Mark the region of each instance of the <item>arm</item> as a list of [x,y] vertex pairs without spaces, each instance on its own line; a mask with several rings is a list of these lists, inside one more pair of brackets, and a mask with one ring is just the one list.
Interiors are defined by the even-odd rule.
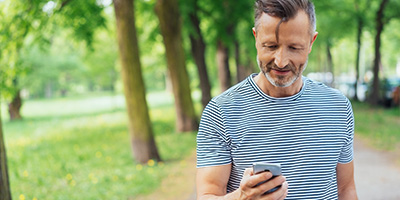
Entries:
[[231,164],[227,165],[217,166],[212,167],[198,168],[197,171],[196,183],[197,191],[197,200],[208,199],[235,199],[231,197],[228,197],[233,195],[233,192],[225,198],[222,196],[226,195],[227,188],[227,184],[229,179],[231,168]]
[[356,193],[356,189],[354,179],[354,165],[353,160],[349,163],[344,164],[338,163],[336,168],[337,172],[338,193],[339,199],[342,200],[357,200],[358,198]]
[[[231,200],[248,199],[284,199],[287,194],[287,184],[284,177],[282,176],[277,177],[265,183],[255,187],[256,184],[262,181],[270,179],[272,176],[272,174],[268,172],[262,173],[255,175],[252,174],[252,169],[246,169],[245,171],[239,188],[231,193],[227,194],[227,185],[229,178],[231,170],[231,164],[227,165],[217,166],[210,167],[200,168],[197,169],[196,188],[197,186],[197,200],[222,200],[227,199]],[[267,195],[261,195],[266,191],[267,191],[279,185],[282,185],[282,187],[276,191]]]

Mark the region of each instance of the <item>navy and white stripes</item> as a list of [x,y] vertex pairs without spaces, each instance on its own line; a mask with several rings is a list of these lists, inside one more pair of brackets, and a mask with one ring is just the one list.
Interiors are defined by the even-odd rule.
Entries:
[[230,192],[238,188],[245,168],[249,168],[253,162],[262,161],[281,164],[283,174],[287,179],[289,186],[289,192],[286,199],[337,199],[336,163],[347,163],[353,160],[353,141],[354,123],[352,109],[349,100],[337,91],[322,84],[303,77],[303,86],[300,92],[293,96],[282,98],[274,98],[263,93],[253,80],[254,74],[217,97],[212,99],[204,111],[201,120],[197,140],[197,168],[221,165],[232,164],[231,175],[226,192]]

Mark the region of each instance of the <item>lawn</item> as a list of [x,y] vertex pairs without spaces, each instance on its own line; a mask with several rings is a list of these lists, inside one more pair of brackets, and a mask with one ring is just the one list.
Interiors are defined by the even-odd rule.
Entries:
[[399,150],[400,140],[400,107],[390,109],[379,107],[372,107],[367,104],[363,103],[353,103],[353,107],[355,119],[355,131],[357,135],[364,139],[373,146],[378,149],[392,151]]
[[145,165],[138,164],[132,158],[129,134],[127,128],[127,118],[123,96],[119,95],[108,95],[59,99],[25,101],[22,111],[23,121],[10,122],[5,115],[3,104],[3,121],[8,161],[11,190],[13,199],[27,200],[32,199],[122,199],[135,198],[135,196],[150,193],[158,187],[162,179],[168,176],[168,172],[172,169],[180,166],[180,162],[192,153],[195,148],[195,133],[179,134],[174,132],[175,117],[172,96],[163,92],[149,94],[148,99],[151,109],[151,116],[156,137],[156,142],[163,161],[158,163],[151,160]]

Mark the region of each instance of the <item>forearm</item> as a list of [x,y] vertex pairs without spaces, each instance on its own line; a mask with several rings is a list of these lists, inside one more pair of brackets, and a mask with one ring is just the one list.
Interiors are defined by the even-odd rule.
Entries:
[[355,187],[351,187],[341,191],[339,191],[338,198],[340,200],[356,200],[358,199]]
[[358,200],[357,196],[355,184],[354,179],[354,169],[353,160],[352,162],[345,164],[338,164],[337,167],[337,174],[338,190],[338,194],[339,200]]
[[223,195],[207,194],[199,195],[197,198],[197,200],[235,200],[239,199],[237,193],[238,192],[237,190],[235,191],[234,192]]

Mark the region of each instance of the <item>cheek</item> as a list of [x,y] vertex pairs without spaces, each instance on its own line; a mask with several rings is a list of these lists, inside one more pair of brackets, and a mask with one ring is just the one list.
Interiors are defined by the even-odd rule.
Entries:
[[307,62],[308,54],[295,54],[297,55],[293,55],[292,54],[291,59],[294,65],[297,67],[304,65]]
[[264,61],[265,62],[270,60],[272,56],[270,52],[266,51],[265,48],[257,48],[257,54],[259,59]]

